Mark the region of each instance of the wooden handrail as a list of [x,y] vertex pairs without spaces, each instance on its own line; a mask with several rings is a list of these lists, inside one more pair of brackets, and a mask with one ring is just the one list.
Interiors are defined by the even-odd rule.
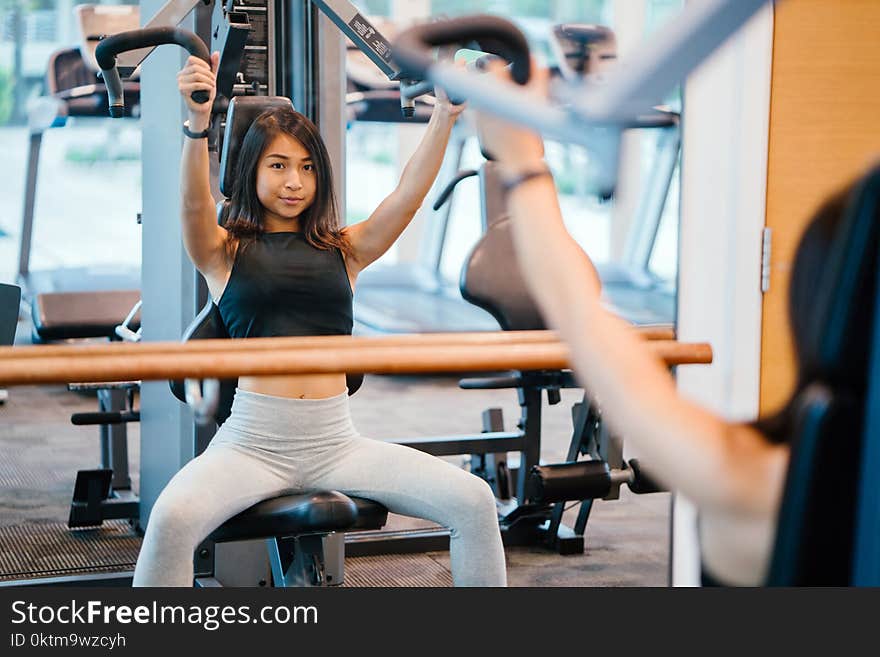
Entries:
[[[360,338],[351,336],[311,336],[250,339],[216,339],[194,340],[186,342],[153,342],[133,344],[128,342],[98,343],[78,343],[63,345],[47,345],[0,347],[0,362],[8,359],[29,358],[43,358],[56,356],[75,357],[89,357],[109,355],[134,355],[184,353],[215,353],[220,346],[228,352],[313,348],[340,349],[361,348]],[[368,339],[379,345],[390,347],[418,345],[424,347],[439,345],[474,346],[492,346],[559,342],[557,332],[545,330],[534,330],[392,335],[388,336],[372,336]],[[645,340],[675,340],[673,328],[660,326],[634,328],[637,334]]]
[[[93,347],[88,357],[55,354],[42,357],[6,357],[0,360],[0,385],[21,385],[50,383],[197,378],[232,378],[243,375],[264,376],[350,372],[392,374],[440,373],[514,369],[519,370],[562,369],[571,367],[568,347],[559,342],[499,344],[424,344],[414,339],[405,344],[385,345],[382,338],[354,337],[347,348],[330,347],[335,341],[332,336],[309,338],[309,346],[267,350],[257,344],[261,340],[242,340],[240,348],[229,350],[230,340],[203,341],[198,350],[189,349],[190,343],[171,353],[149,353],[148,344],[134,344],[124,353],[118,353],[112,344]],[[658,340],[645,343],[646,348],[668,365],[710,363],[713,357],[709,344]]]

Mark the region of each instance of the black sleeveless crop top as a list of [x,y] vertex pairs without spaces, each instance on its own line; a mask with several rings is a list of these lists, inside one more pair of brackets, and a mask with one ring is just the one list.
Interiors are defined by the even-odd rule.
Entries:
[[239,245],[228,282],[217,305],[229,336],[235,338],[328,335],[351,335],[353,325],[352,290],[341,252],[337,249],[321,250],[309,244],[302,233],[276,232],[259,235],[256,239]]

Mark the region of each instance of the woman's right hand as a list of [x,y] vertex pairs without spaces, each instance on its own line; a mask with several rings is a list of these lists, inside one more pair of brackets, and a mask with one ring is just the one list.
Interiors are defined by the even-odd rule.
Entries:
[[[211,64],[195,56],[189,56],[183,68],[178,74],[178,87],[188,109],[191,121],[191,127],[195,129],[203,129],[203,126],[193,126],[193,120],[200,119],[206,122],[210,119],[211,111],[216,94],[216,72],[219,60],[219,53],[214,51],[211,55]],[[204,103],[198,103],[192,99],[191,94],[200,90],[207,91],[209,95],[208,101]]]

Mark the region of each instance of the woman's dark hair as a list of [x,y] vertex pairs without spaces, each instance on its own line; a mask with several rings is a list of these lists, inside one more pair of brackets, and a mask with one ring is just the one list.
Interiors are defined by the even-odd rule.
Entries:
[[276,108],[265,111],[256,118],[243,138],[237,161],[232,192],[221,212],[221,222],[227,230],[230,238],[246,243],[265,231],[262,205],[258,199],[256,179],[259,161],[268,145],[280,134],[285,134],[299,141],[312,158],[316,176],[316,190],[313,202],[300,216],[301,227],[308,244],[323,250],[337,248],[347,254],[351,252],[350,244],[341,228],[333,183],[333,176],[328,152],[317,128],[307,117],[289,108]]
[[825,328],[815,324],[826,320],[818,315],[817,299],[833,281],[827,280],[828,275],[836,276],[841,263],[831,262],[835,255],[850,208],[861,182],[857,181],[832,194],[817,210],[801,236],[794,259],[789,290],[789,318],[798,367],[796,387],[788,403],[778,412],[757,422],[755,426],[774,442],[785,442],[791,438],[796,401],[800,393],[815,380],[822,380],[832,386],[845,385],[858,395],[867,380],[866,368],[873,321],[873,305],[876,271],[876,245],[869,245],[869,261],[865,271],[860,272],[856,296],[865,301],[851,306],[852,317],[837,319],[852,328],[846,336],[846,344],[840,355],[842,360],[837,367],[840,375],[828,371],[822,360],[819,335]]

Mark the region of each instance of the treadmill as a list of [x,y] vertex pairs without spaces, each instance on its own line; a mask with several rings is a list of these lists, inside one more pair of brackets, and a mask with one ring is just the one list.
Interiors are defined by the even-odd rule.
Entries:
[[[114,329],[127,315],[140,298],[140,267],[103,265],[45,270],[31,270],[30,265],[40,150],[44,132],[51,128],[65,126],[68,117],[108,117],[107,91],[98,78],[94,50],[99,36],[137,28],[139,24],[139,7],[127,5],[79,5],[75,9],[82,37],[81,45],[58,50],[50,56],[46,78],[47,94],[29,110],[29,147],[19,251],[18,280],[23,289],[22,299],[30,305],[33,322],[32,339],[37,342],[84,338],[114,337]],[[126,81],[125,94],[134,101],[126,106],[127,117],[136,118],[139,113],[139,81]],[[140,317],[134,317],[133,326],[138,327]]]
[[[0,346],[12,346],[14,342],[18,318],[21,293],[20,287],[13,285],[0,283]],[[4,389],[0,388],[0,404],[4,404],[8,399],[8,391]]]

